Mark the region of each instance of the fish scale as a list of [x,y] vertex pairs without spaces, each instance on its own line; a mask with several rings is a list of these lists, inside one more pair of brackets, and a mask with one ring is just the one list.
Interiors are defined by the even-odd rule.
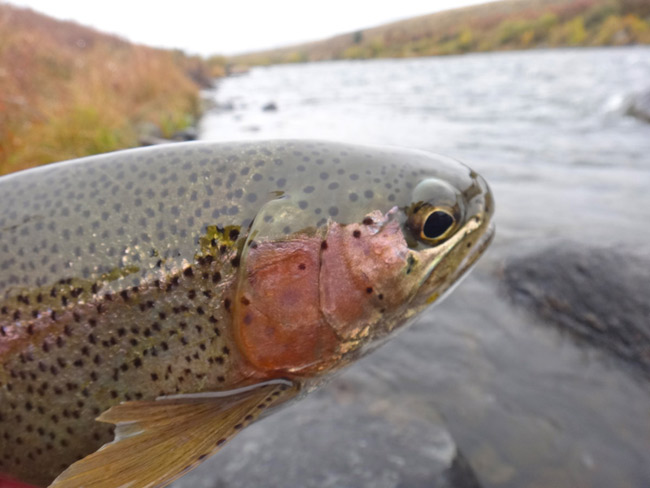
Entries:
[[[372,291],[382,283],[364,283],[354,320],[331,306],[327,309],[353,339],[335,355],[340,332],[325,339],[304,328],[313,344],[302,348],[291,344],[259,347],[260,336],[284,337],[270,318],[300,322],[300,316],[321,317],[323,312],[297,313],[275,308],[277,302],[308,311],[320,301],[298,302],[303,295],[293,289],[294,273],[317,273],[300,284],[318,295],[319,279],[338,280],[337,273],[321,274],[319,262],[344,270],[337,261],[338,251],[326,248],[326,240],[331,234],[339,247],[353,239],[352,253],[364,251],[367,242],[381,243],[384,228],[388,244],[376,244],[384,255],[403,241],[390,236],[400,228],[390,215],[412,205],[413,191],[421,181],[432,176],[466,192],[469,199],[488,197],[473,206],[489,205],[488,187],[476,187],[477,175],[450,159],[421,152],[314,141],[265,141],[234,143],[192,143],[106,154],[40,168],[0,178],[0,471],[43,487],[74,462],[113,440],[113,427],[94,419],[122,402],[149,402],[161,396],[233,390],[273,379],[292,377],[296,384],[307,384],[299,377],[333,368],[334,362],[321,361],[321,355],[343,356],[364,342],[369,327],[350,328],[372,307],[380,307],[363,320],[394,320],[385,330],[390,331],[412,312],[384,313],[387,306],[402,306],[397,298]],[[276,359],[267,352],[277,350],[287,364],[294,364],[298,349],[324,365],[296,372],[289,367],[272,369]],[[246,312],[251,296],[271,309]],[[377,226],[360,224],[369,214],[386,223]],[[277,253],[280,262],[271,274],[264,269]],[[255,329],[242,328],[254,315]],[[273,243],[284,241],[295,243],[282,248]],[[264,355],[257,364],[251,351]],[[258,276],[272,284],[257,285]],[[305,247],[309,239],[324,239]]]

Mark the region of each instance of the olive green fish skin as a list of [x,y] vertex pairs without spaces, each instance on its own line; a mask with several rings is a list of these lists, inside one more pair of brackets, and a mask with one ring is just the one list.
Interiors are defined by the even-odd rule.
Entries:
[[359,222],[367,213],[412,205],[413,189],[426,178],[437,178],[460,190],[476,186],[477,175],[455,161],[422,152],[311,141],[264,141],[245,143],[191,143],[118,152],[39,168],[0,178],[0,471],[37,484],[47,484],[69,465],[112,439],[109,426],[93,421],[103,411],[124,400],[153,399],[160,395],[227,389],[247,383],[238,366],[242,362],[230,331],[229,299],[224,293],[237,277],[238,253],[248,228],[265,204],[285,194],[295,215],[289,227],[279,215],[264,214],[265,222],[280,235],[323,225],[330,219],[343,223]]

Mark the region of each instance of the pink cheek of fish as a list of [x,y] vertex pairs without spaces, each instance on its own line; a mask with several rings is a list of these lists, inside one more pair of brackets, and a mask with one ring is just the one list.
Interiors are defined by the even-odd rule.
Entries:
[[354,224],[345,226],[334,224],[329,231],[327,238],[327,248],[322,252],[320,283],[320,305],[323,316],[341,338],[346,339],[352,338],[367,325],[377,321],[385,310],[394,309],[405,299],[405,291],[402,280],[408,253],[408,248],[399,225],[396,221],[387,222],[377,231],[369,225],[371,221],[364,219],[365,224]]
[[335,351],[338,339],[329,326],[323,322],[319,309],[319,297],[320,239],[315,237],[305,237],[282,242],[260,243],[255,249],[251,249],[246,259],[246,274],[235,301],[234,315],[235,335],[238,344],[245,356],[254,367],[271,374],[299,370],[307,371],[309,367],[327,360]]

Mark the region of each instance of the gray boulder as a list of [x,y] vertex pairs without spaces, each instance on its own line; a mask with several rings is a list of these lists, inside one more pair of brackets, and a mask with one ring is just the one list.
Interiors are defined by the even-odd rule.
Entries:
[[180,142],[195,141],[198,137],[198,132],[196,128],[192,126],[189,126],[185,128],[174,133],[171,138],[172,141]]
[[546,321],[554,324],[596,347],[609,352],[637,370],[650,377],[650,258],[627,250],[592,247],[574,242],[554,242],[547,247],[507,260],[503,270],[503,277],[507,292],[514,301],[537,313]]
[[269,112],[274,112],[278,110],[278,107],[276,103],[274,102],[269,102],[262,107],[262,111]]
[[625,111],[626,114],[650,123],[650,89],[646,90],[646,91],[633,95],[629,100]]

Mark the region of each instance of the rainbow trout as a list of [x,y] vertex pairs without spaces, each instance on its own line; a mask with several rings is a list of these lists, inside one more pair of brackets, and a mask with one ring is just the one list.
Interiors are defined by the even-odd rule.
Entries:
[[162,487],[199,464],[250,423],[313,390],[331,374],[375,348],[441,296],[471,267],[492,239],[493,200],[485,180],[466,167],[446,157],[404,149],[368,147],[327,142],[290,140],[236,143],[190,143],[123,151],[41,167],[0,178],[0,474],[38,486],[67,487]]

